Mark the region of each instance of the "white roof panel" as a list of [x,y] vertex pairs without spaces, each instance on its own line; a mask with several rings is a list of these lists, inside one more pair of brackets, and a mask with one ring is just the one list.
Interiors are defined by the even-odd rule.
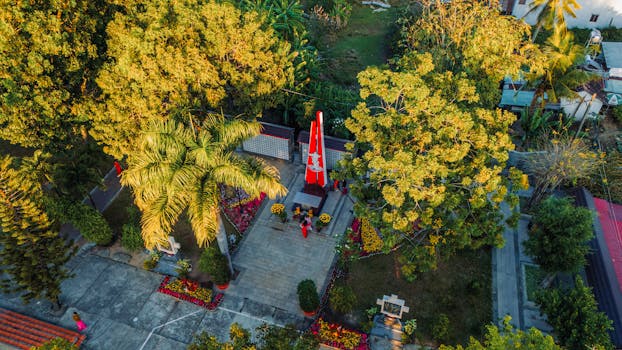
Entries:
[[602,50],[605,58],[606,64],[609,69],[614,68],[622,68],[622,42],[602,42]]

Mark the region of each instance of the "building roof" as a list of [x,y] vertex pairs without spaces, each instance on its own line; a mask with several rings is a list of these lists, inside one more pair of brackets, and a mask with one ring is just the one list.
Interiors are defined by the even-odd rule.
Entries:
[[[347,152],[345,145],[348,143],[353,142],[348,140],[344,139],[337,138],[329,136],[324,136],[324,144],[326,148],[343,152]],[[301,131],[298,136],[297,141],[299,143],[304,143],[309,144],[310,133],[306,131]]]
[[502,94],[501,101],[499,105],[502,107],[508,106],[512,106],[525,107],[530,106],[533,100],[535,92],[533,91],[518,91],[511,89],[503,89]]
[[622,68],[622,42],[602,42],[602,51],[605,58],[606,65],[609,69],[614,68]]
[[616,79],[607,79],[606,81],[605,79],[604,89],[602,89],[606,92],[618,93],[622,93],[622,80]]
[[595,298],[598,304],[598,309],[606,314],[613,322],[614,329],[609,332],[612,341],[616,348],[622,347],[622,288],[619,275],[622,270],[622,261],[619,256],[622,252],[620,241],[622,234],[620,230],[622,222],[614,222],[622,219],[622,206],[613,204],[611,207],[607,201],[593,197],[586,189],[581,188],[571,192],[577,205],[586,207],[592,211],[597,213],[598,217],[593,223],[594,237],[589,243],[590,251],[586,258],[588,263],[585,268],[588,284],[592,287]]
[[283,126],[264,122],[259,122],[262,126],[261,134],[265,135],[270,136],[288,139],[293,138],[294,130],[293,128]]

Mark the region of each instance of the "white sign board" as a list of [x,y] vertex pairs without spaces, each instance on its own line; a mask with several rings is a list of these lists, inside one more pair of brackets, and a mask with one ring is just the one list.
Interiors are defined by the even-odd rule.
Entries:
[[404,305],[406,301],[399,299],[397,295],[392,295],[390,296],[384,295],[382,299],[377,299],[377,305],[381,305],[381,313],[388,316],[397,318],[401,319],[403,312],[409,312],[409,308]]

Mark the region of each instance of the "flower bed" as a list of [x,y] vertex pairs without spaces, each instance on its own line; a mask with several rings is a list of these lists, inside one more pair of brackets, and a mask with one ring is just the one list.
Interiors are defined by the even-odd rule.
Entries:
[[367,334],[347,329],[339,325],[326,322],[319,318],[311,327],[312,334],[317,337],[320,342],[321,343],[335,348],[347,350],[369,350],[370,348],[367,342]]
[[181,300],[187,301],[210,310],[215,310],[222,300],[224,296],[221,292],[212,298],[213,295],[211,290],[205,288],[199,287],[198,282],[185,279],[175,279],[171,281],[171,276],[166,276],[161,283],[157,291],[161,293],[166,294]]
[[225,214],[240,233],[243,234],[250,225],[251,222],[255,216],[261,204],[266,197],[265,193],[262,193],[258,198],[241,200],[242,201],[233,201],[225,199],[222,200]]

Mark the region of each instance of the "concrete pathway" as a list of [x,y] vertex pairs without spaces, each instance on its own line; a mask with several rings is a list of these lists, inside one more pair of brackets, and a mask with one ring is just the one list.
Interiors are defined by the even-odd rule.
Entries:
[[[506,314],[512,317],[511,323],[517,328],[525,330],[534,327],[546,332],[551,332],[552,328],[546,321],[545,317],[541,315],[537,306],[526,299],[524,265],[534,264],[531,258],[524,253],[523,243],[528,237],[528,225],[531,217],[522,214],[516,229],[505,225],[504,235],[505,245],[499,249],[493,249],[492,265],[493,273],[493,321],[500,325]],[[507,203],[502,203],[501,208],[505,218],[510,217],[510,210]]]

